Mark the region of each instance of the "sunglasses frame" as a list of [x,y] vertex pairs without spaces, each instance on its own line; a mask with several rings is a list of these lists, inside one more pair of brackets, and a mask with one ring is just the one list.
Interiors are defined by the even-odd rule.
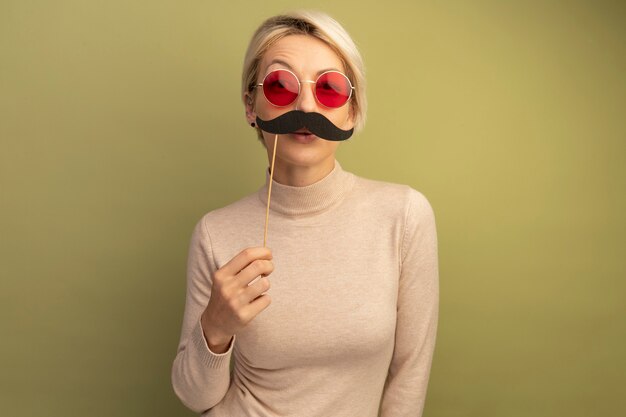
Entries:
[[[339,71],[333,70],[325,71],[318,76],[316,80],[300,80],[295,73],[287,69],[280,68],[271,71],[266,74],[261,83],[255,85],[255,88],[262,87],[268,76],[273,73],[279,71],[285,71],[292,74],[298,83],[298,92],[293,101],[285,105],[277,105],[271,102],[265,94],[264,88],[262,89],[265,99],[274,106],[279,107],[288,107],[294,103],[300,95],[303,83],[315,84],[313,88],[315,100],[324,107],[330,109],[338,109],[346,105],[352,97],[355,89],[350,80],[346,75]],[[337,107],[329,107],[320,102],[317,95],[316,86],[319,79],[324,75],[329,73],[337,73],[342,75],[347,81],[350,88],[350,93],[345,103]]]

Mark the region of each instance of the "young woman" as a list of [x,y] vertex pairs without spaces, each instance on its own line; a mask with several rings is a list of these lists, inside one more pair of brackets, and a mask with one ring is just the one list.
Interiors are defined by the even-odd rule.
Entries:
[[[269,18],[255,31],[244,60],[242,94],[247,120],[267,149],[268,163],[275,157],[273,179],[266,169],[264,186],[255,193],[204,215],[194,228],[189,249],[186,304],[181,337],[172,371],[173,388],[185,406],[206,416],[344,416],[377,417],[420,416],[423,410],[436,336],[439,297],[437,239],[434,214],[426,197],[409,186],[361,178],[344,170],[334,156],[341,141],[332,135],[362,130],[366,109],[363,61],[352,39],[336,21],[323,13],[301,11]],[[315,122],[278,136],[259,127],[296,111],[318,115]],[[268,248],[259,245],[263,230],[270,181],[272,185]]]

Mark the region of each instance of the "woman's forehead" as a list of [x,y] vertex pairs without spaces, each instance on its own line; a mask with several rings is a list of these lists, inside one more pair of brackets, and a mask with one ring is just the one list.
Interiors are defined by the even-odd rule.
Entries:
[[333,49],[321,40],[311,36],[301,35],[291,35],[279,40],[266,51],[263,57],[261,68],[263,74],[267,73],[269,70],[277,68],[286,68],[294,72],[299,75],[315,75],[328,70],[335,70],[344,72],[344,67],[342,61]]

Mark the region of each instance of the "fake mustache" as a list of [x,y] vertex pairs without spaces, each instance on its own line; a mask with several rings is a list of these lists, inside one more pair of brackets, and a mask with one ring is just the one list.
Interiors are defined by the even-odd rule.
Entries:
[[323,139],[334,141],[342,141],[348,139],[353,133],[354,129],[347,130],[343,130],[334,125],[331,121],[320,113],[312,112],[305,112],[298,110],[293,110],[267,121],[261,119],[257,116],[256,120],[259,127],[264,131],[276,134],[285,134],[292,133],[300,129],[305,128],[315,135]]

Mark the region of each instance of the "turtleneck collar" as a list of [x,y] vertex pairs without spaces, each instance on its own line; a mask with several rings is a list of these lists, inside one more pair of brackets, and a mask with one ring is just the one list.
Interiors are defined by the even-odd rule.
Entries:
[[[281,184],[272,179],[272,192],[270,200],[270,211],[293,217],[313,215],[327,210],[339,202],[350,190],[354,182],[355,176],[343,170],[339,162],[335,158],[335,165],[332,171],[320,180],[310,185],[300,187]],[[267,195],[270,177],[269,167],[265,172],[266,176],[265,185],[259,189],[258,195],[263,205],[267,206]]]

